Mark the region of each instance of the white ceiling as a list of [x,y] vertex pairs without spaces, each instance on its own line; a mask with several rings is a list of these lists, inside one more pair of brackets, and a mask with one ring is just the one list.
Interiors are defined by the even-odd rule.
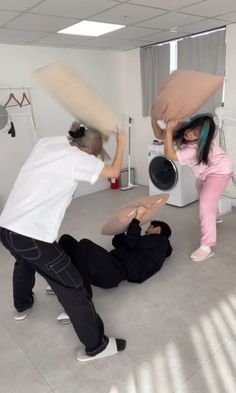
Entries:
[[[112,0],[0,0],[0,43],[43,46],[116,50],[126,50],[158,42],[181,37],[192,33],[196,33],[212,29],[236,22],[236,0]],[[80,36],[56,34],[58,30],[65,28],[84,19],[112,23],[123,24],[128,26],[119,30],[96,38],[85,36]],[[172,28],[177,28],[177,33],[169,32]]]

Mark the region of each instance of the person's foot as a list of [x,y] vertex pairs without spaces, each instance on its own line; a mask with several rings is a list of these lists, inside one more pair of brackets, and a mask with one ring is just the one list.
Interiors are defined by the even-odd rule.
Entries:
[[69,316],[64,312],[62,312],[62,313],[58,315],[57,320],[58,322],[62,324],[66,324],[71,323]]
[[55,293],[49,284],[46,288],[47,295],[48,294],[53,294],[54,296]]
[[114,355],[121,351],[125,349],[126,345],[126,340],[121,339],[109,338],[109,340],[108,344],[105,349],[96,355],[94,356],[90,356],[86,353],[84,349],[79,350],[77,354],[76,359],[81,362],[85,362],[98,359],[103,358]]
[[21,312],[16,311],[14,318],[17,321],[21,321],[23,320],[27,317],[31,310],[31,308],[30,308],[28,309],[27,309]]
[[211,248],[207,246],[201,246],[191,254],[191,259],[195,261],[202,261],[211,257],[214,256],[214,252],[212,252]]

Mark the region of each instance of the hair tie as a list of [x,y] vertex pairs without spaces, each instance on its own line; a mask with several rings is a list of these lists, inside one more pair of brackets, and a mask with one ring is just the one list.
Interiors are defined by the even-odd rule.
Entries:
[[84,126],[80,126],[80,128],[78,130],[74,131],[69,131],[69,135],[74,138],[77,139],[78,139],[84,136],[85,134],[86,128]]

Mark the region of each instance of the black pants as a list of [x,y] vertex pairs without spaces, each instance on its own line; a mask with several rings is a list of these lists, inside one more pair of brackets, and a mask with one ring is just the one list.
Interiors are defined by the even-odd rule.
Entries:
[[19,311],[23,311],[29,308],[33,305],[33,289],[35,277],[35,271],[45,278],[55,292],[59,301],[69,316],[78,337],[85,346],[86,352],[90,355],[95,355],[100,352],[107,346],[108,340],[104,333],[104,328],[102,320],[96,312],[90,295],[87,291],[80,273],[71,262],[70,258],[59,245],[55,242],[51,244],[33,239],[13,232],[0,227],[0,239],[2,243],[10,252],[16,260],[14,268],[13,279],[13,295],[15,308]]
[[97,286],[106,289],[118,286],[121,281],[125,279],[126,274],[123,267],[111,256],[107,250],[87,239],[83,239],[78,241],[68,234],[61,236],[58,243],[70,257],[72,262],[78,270],[83,278],[88,291],[91,293],[91,285]]

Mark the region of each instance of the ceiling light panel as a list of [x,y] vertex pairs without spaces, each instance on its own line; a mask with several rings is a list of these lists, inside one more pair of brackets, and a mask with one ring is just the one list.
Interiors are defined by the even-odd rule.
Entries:
[[58,31],[58,33],[65,34],[81,35],[86,36],[92,36],[97,37],[108,33],[122,28],[126,26],[122,25],[121,25],[106,23],[104,23],[92,21],[82,21],[80,22],[75,24],[62,30]]

